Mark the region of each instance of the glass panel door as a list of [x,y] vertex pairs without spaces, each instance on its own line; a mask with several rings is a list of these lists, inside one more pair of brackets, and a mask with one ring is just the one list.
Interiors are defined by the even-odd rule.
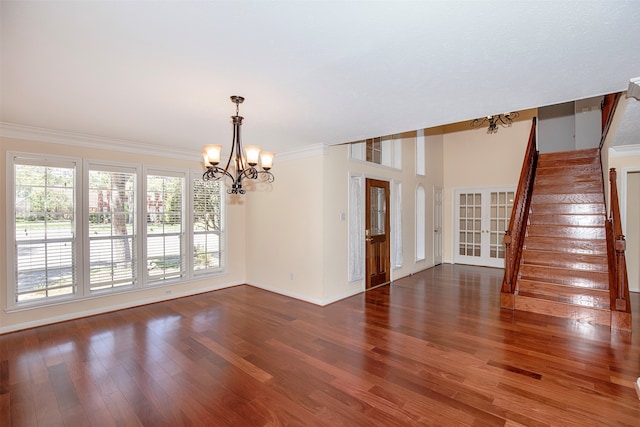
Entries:
[[460,190],[455,193],[456,208],[455,253],[455,262],[460,263],[504,268],[505,249],[504,244],[504,234],[509,224],[514,196],[514,189],[475,189],[471,191]]

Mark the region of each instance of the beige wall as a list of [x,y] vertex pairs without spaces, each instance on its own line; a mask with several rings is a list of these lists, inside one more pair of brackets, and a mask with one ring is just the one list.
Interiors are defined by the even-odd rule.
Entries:
[[415,174],[415,137],[413,133],[402,136],[403,169],[399,170],[350,160],[348,144],[326,147],[322,153],[309,157],[279,161],[274,172],[278,179],[269,190],[252,193],[247,198],[247,282],[253,285],[318,304],[327,304],[362,291],[365,286],[363,281],[349,282],[348,271],[349,250],[348,233],[349,175],[355,174],[370,178],[401,182],[403,206],[403,267],[392,270],[391,279],[402,277],[432,266],[432,235],[427,233],[427,260],[415,262],[415,190],[419,182],[427,189],[427,222],[432,221],[431,198],[434,185],[442,186],[442,138],[436,135],[427,140],[427,174],[418,178]]
[[443,137],[443,145],[444,149],[443,162],[445,197],[444,202],[444,262],[450,263],[454,262],[453,249],[453,197],[455,189],[464,188],[471,188],[517,186],[531,126],[531,119],[535,113],[535,109],[522,112],[519,121],[513,123],[512,128],[500,128],[496,134],[487,134],[485,128],[479,129],[470,129],[467,123],[445,127]]
[[79,157],[132,164],[141,164],[174,168],[190,168],[194,170],[201,170],[200,161],[177,160],[173,158],[97,149],[84,146],[47,143],[7,138],[0,138],[0,161],[3,169],[0,177],[0,263],[0,333],[39,325],[158,301],[244,283],[245,279],[245,208],[241,205],[229,205],[226,224],[227,238],[227,270],[225,274],[218,276],[124,292],[108,296],[95,297],[63,303],[41,308],[32,308],[6,312],[7,286],[14,286],[7,283],[7,257],[6,232],[7,227],[6,178],[7,151]]
[[244,198],[247,204],[246,237],[246,248],[247,282],[255,286],[319,304],[323,302],[323,278],[325,261],[323,255],[324,234],[323,229],[323,173],[324,155],[314,156],[276,162],[273,170],[276,180],[269,188],[248,193]]

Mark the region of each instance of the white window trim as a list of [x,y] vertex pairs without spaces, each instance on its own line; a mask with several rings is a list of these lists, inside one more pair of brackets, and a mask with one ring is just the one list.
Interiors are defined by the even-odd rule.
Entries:
[[[192,249],[193,244],[192,227],[193,187],[192,178],[201,177],[201,171],[108,161],[85,158],[14,151],[8,151],[5,159],[6,169],[6,215],[7,291],[6,311],[11,312],[53,306],[77,301],[104,297],[158,287],[227,274],[228,263],[227,258],[226,218],[227,200],[224,184],[221,188],[221,233],[220,246],[221,266],[219,270],[194,273],[192,269]],[[75,168],[75,199],[76,207],[74,228],[76,241],[76,271],[78,279],[74,294],[28,302],[16,303],[16,271],[14,267],[16,263],[15,252],[15,163]],[[138,253],[138,280],[134,286],[106,291],[90,292],[89,269],[85,264],[89,258],[88,213],[88,182],[90,169],[99,170],[101,166],[109,170],[136,171],[136,202],[138,227],[136,237],[136,249]],[[182,177],[184,182],[183,207],[183,235],[182,243],[185,256],[185,273],[183,277],[149,284],[146,269],[147,250],[146,245],[146,205],[143,204],[146,199],[146,183],[148,174]]]
[[[140,233],[143,223],[140,222],[142,213],[142,206],[139,206],[142,195],[138,194],[142,179],[142,165],[91,159],[84,159],[84,172],[82,177],[83,185],[88,198],[89,184],[89,172],[92,170],[101,170],[118,171],[130,173],[135,172],[136,180],[136,216],[137,228],[135,236],[135,249],[137,257],[137,270],[136,268],[137,279],[133,286],[120,289],[111,289],[91,292],[90,273],[90,268],[86,268],[83,276],[83,282],[81,287],[84,288],[84,294],[88,296],[102,296],[111,295],[134,289],[139,289],[143,287],[144,280],[143,271],[143,264],[140,259],[143,243],[140,237]],[[84,213],[83,218],[82,237],[83,235],[83,259],[90,259],[90,236],[88,235],[89,223],[88,200],[86,199],[86,203],[81,206]]]
[[224,274],[227,272],[227,264],[226,260],[227,254],[227,245],[226,230],[227,226],[226,203],[227,198],[226,185],[222,180],[220,183],[220,210],[221,214],[220,225],[220,244],[219,248],[220,256],[220,269],[214,270],[196,271],[192,269],[194,262],[193,256],[194,240],[193,228],[194,224],[193,220],[194,202],[194,194],[193,181],[197,179],[202,179],[202,171],[191,171],[187,184],[189,194],[187,206],[188,215],[186,215],[189,225],[187,236],[187,248],[189,248],[187,256],[187,261],[189,266],[188,271],[189,278],[200,278],[213,275]]
[[[84,191],[82,180],[83,168],[82,159],[68,156],[46,155],[9,151],[6,158],[7,186],[6,244],[7,262],[7,310],[25,307],[37,307],[54,304],[65,301],[71,301],[84,296],[84,290],[81,281],[84,277],[84,262],[77,262],[80,255],[84,253],[84,243],[82,237],[82,225],[84,221],[83,195]],[[25,164],[37,166],[66,167],[73,167],[75,171],[74,201],[76,205],[74,230],[75,230],[76,257],[74,261],[78,280],[75,284],[74,292],[70,295],[66,295],[29,302],[17,303],[16,298],[16,267],[15,245],[16,239],[15,228],[15,168],[15,164]]]

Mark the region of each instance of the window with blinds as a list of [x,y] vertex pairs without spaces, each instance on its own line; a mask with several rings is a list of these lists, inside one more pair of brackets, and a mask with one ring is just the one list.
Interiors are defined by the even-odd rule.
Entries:
[[193,227],[192,231],[193,239],[193,260],[192,267],[195,274],[200,274],[221,271],[222,267],[222,240],[223,236],[222,229],[224,222],[223,214],[224,186],[220,181],[203,181],[199,174],[192,179]]
[[184,244],[183,197],[185,182],[184,176],[177,176],[154,174],[148,174],[146,178],[146,241],[147,271],[148,283],[155,284],[185,276]]
[[88,175],[88,206],[89,212],[88,219],[89,247],[89,279],[91,292],[103,291],[121,287],[131,287],[137,282],[136,223],[136,170],[131,168],[122,168],[90,165]]
[[7,230],[7,284],[6,309],[47,305],[65,299],[78,299],[173,283],[223,273],[225,266],[225,188],[221,182],[203,182],[199,172],[177,169],[147,168],[143,165],[119,163],[59,156],[9,152],[10,165],[6,170],[8,211],[16,212]]
[[13,259],[15,263],[15,291],[13,296],[16,303],[46,300],[73,295],[77,290],[78,276],[76,263],[77,253],[76,222],[76,163],[52,162],[41,160],[14,158],[14,178],[15,182],[13,198],[15,213],[15,241]]

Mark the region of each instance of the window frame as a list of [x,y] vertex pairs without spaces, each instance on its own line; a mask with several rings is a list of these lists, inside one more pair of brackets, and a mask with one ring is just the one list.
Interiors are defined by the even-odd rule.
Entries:
[[83,229],[84,246],[86,250],[84,254],[84,259],[91,260],[91,251],[90,220],[91,214],[89,210],[90,196],[90,171],[117,172],[132,173],[135,177],[134,191],[135,203],[134,219],[135,225],[133,232],[133,241],[132,248],[134,259],[136,266],[136,276],[132,285],[119,288],[114,288],[91,291],[92,284],[90,279],[91,269],[90,263],[86,265],[85,274],[83,278],[83,282],[85,289],[86,295],[109,295],[123,291],[141,288],[143,283],[142,268],[142,264],[140,261],[141,250],[140,227],[141,208],[140,203],[140,185],[142,173],[140,164],[130,164],[89,159],[85,159],[83,179],[86,196],[86,203],[82,207],[85,211]]
[[[39,306],[56,304],[62,301],[69,301],[84,296],[84,290],[81,282],[84,275],[84,263],[78,262],[78,258],[84,253],[81,232],[84,212],[82,201],[83,192],[81,176],[83,172],[83,163],[81,158],[51,155],[35,155],[31,153],[7,152],[6,162],[7,190],[7,239],[6,243],[7,263],[7,301],[6,306],[8,310],[13,308]],[[57,167],[72,168],[74,172],[74,225],[73,229],[74,237],[73,266],[76,277],[71,294],[20,302],[17,301],[17,264],[16,247],[17,243],[16,228],[16,165],[28,165],[44,167]]]
[[[195,272],[193,262],[193,213],[194,179],[202,177],[201,172],[193,169],[183,168],[174,168],[136,163],[127,163],[80,157],[52,155],[28,152],[7,151],[6,160],[6,217],[7,285],[5,310],[9,312],[25,309],[43,307],[86,299],[101,298],[124,293],[184,283],[194,280],[201,280],[207,277],[220,276],[227,273],[227,241],[226,237],[227,199],[224,185],[220,185],[220,209],[221,215],[219,237],[220,267]],[[75,207],[73,231],[76,247],[72,262],[74,263],[76,276],[73,293],[66,295],[46,297],[33,301],[17,301],[16,212],[16,166],[21,164],[56,167],[74,167],[74,199]],[[136,278],[133,286],[120,286],[91,291],[90,273],[89,196],[89,173],[96,170],[135,173],[135,220],[138,226],[133,235],[135,242],[134,246],[137,255]],[[173,176],[182,178],[182,202],[181,206],[182,228],[180,239],[182,255],[182,274],[178,277],[165,280],[150,280],[146,266],[148,252],[147,247],[146,206],[147,180],[149,175]]]

